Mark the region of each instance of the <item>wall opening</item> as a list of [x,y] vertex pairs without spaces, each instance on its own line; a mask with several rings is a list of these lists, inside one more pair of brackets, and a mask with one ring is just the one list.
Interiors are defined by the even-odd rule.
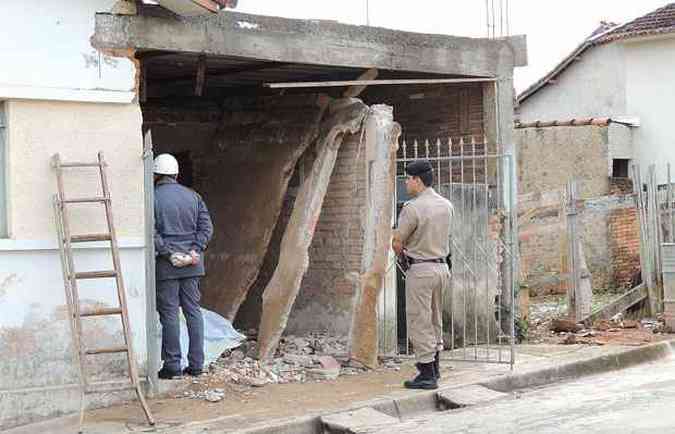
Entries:
[[612,159],[612,177],[617,178],[629,178],[629,167],[630,159]]

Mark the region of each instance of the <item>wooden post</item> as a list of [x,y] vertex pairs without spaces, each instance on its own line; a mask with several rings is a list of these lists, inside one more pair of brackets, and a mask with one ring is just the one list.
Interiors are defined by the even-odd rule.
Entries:
[[578,319],[582,317],[578,313],[579,304],[577,298],[581,285],[580,262],[579,258],[580,256],[578,240],[577,223],[577,216],[578,212],[576,204],[578,196],[576,179],[568,182],[566,190],[566,203],[567,229],[569,274],[570,283],[568,287],[567,295],[568,301],[568,316],[573,319]]

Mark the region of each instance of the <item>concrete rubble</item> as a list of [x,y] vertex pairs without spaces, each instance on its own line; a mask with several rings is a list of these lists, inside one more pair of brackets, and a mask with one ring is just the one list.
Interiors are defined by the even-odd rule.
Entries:
[[[333,336],[323,333],[312,333],[303,337],[290,335],[283,337],[273,357],[264,361],[256,360],[257,344],[254,331],[249,331],[250,338],[238,348],[225,353],[211,365],[205,375],[192,379],[187,386],[187,390],[183,390],[174,397],[204,400],[210,402],[219,402],[230,392],[231,387],[238,387],[242,390],[274,384],[317,382],[336,380],[340,376],[358,375],[367,372],[366,367],[349,361],[347,353],[347,339]],[[403,360],[395,358],[390,358],[382,361],[380,370],[400,370]]]
[[[664,320],[660,317],[637,320],[627,318],[621,313],[609,319],[603,319],[597,320],[591,325],[586,326],[582,323],[577,323],[564,317],[566,310],[566,305],[550,298],[540,303],[532,303],[530,307],[530,329],[528,333],[528,343],[549,343],[569,345],[581,344],[601,346],[611,344],[634,346],[644,345],[667,338]],[[598,294],[594,296],[594,301],[610,300],[612,295],[604,295]]]

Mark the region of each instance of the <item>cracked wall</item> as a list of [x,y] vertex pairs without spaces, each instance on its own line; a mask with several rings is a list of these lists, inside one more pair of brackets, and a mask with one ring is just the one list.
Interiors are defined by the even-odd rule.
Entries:
[[[286,196],[287,187],[297,162],[318,133],[319,121],[323,112],[322,99],[315,95],[227,99],[221,106],[207,104],[168,106],[144,105],[144,118],[147,127],[152,128],[155,152],[170,152],[191,151],[193,186],[204,198],[214,221],[214,236],[205,257],[207,274],[202,281],[202,305],[230,319],[234,319],[250,288],[257,280]],[[255,316],[255,307],[246,310]]]

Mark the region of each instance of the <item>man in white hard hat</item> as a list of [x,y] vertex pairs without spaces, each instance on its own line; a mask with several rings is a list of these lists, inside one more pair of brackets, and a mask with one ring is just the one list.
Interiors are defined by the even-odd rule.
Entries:
[[[177,160],[171,154],[161,154],[154,159],[155,197],[155,232],[157,300],[157,308],[162,326],[162,356],[163,366],[158,374],[161,379],[169,379],[186,375],[197,376],[202,374],[204,359],[204,325],[199,303],[201,295],[198,283],[205,272],[202,256],[213,233],[213,225],[207,208],[199,194],[177,182],[179,168]],[[181,372],[181,356],[179,326],[179,305],[186,320],[189,339],[188,366]]]

